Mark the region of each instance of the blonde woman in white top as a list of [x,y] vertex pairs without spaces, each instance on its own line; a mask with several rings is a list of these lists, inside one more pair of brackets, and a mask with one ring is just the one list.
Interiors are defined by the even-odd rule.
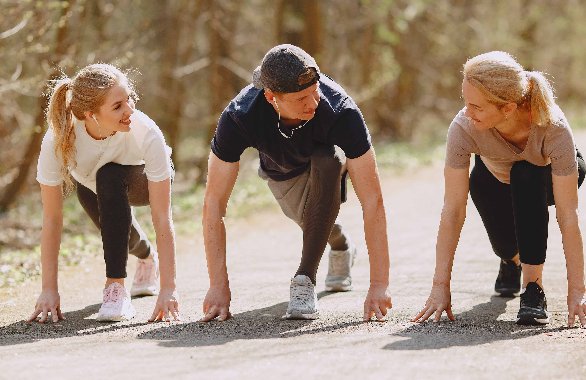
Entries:
[[[150,320],[178,319],[178,305],[175,281],[175,249],[174,230],[171,212],[171,185],[173,170],[170,158],[170,151],[158,126],[145,114],[135,109],[135,94],[132,84],[121,70],[109,64],[93,64],[82,69],[71,79],[65,77],[58,81],[52,93],[47,113],[49,128],[43,140],[37,168],[37,180],[40,184],[43,209],[43,222],[41,240],[42,290],[29,321],[49,322],[63,319],[58,288],[58,262],[63,222],[63,194],[75,187],[79,201],[101,233],[106,267],[106,276],[102,303],[96,319],[104,321],[117,321],[130,319],[136,315],[129,296],[159,295]],[[157,250],[151,245],[133,216],[131,206],[149,205],[156,234]],[[126,266],[129,253],[139,258],[131,292],[125,288]]]
[[[549,320],[543,282],[543,268],[546,255],[548,227],[548,206],[555,205],[557,221],[561,230],[567,269],[568,291],[568,325],[573,326],[577,317],[582,326],[586,326],[586,309],[583,244],[578,219],[578,203],[577,190],[584,178],[586,164],[574,144],[572,132],[566,119],[554,99],[552,87],[543,74],[533,71],[527,71],[508,53],[495,51],[479,55],[468,60],[464,66],[462,90],[465,106],[456,116],[449,128],[445,170],[445,195],[436,248],[436,266],[431,293],[423,309],[412,320],[424,321],[430,318],[439,321],[444,310],[450,320],[454,319],[451,302],[450,280],[454,255],[466,214],[466,205],[469,192],[486,228],[493,250],[500,259],[500,271],[495,283],[495,292],[505,296],[516,295],[522,288],[517,324],[546,324]],[[472,153],[476,156],[473,170],[469,173],[470,160]]]

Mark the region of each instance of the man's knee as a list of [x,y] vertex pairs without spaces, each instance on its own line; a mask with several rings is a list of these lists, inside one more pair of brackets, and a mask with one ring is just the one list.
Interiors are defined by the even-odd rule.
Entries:
[[333,176],[340,177],[343,163],[336,153],[334,147],[329,147],[325,148],[320,148],[315,150],[311,157],[311,163],[312,169],[316,169],[324,173],[330,174]]

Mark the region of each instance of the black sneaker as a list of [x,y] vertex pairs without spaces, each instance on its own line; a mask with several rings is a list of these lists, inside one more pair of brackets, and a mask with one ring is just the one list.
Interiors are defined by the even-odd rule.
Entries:
[[502,296],[506,296],[511,297],[516,295],[520,292],[521,284],[521,265],[516,265],[514,261],[508,260],[501,260],[499,272],[498,276],[495,282],[495,291]]
[[547,303],[545,294],[542,288],[535,282],[529,282],[520,297],[520,308],[517,317],[517,324],[524,325],[540,325],[549,323],[549,318],[547,310]]

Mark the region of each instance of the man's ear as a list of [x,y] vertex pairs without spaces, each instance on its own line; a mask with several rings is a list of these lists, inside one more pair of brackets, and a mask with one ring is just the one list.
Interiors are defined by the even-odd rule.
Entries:
[[265,98],[269,103],[274,104],[274,101],[275,93],[270,90],[271,89],[264,89],[264,94]]

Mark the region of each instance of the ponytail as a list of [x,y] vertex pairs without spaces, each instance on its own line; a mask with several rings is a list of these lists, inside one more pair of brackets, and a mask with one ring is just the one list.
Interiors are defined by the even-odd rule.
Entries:
[[542,126],[554,122],[556,118],[555,108],[555,98],[553,89],[551,84],[545,76],[540,72],[534,71],[526,72],[529,84],[528,94],[530,103],[531,113],[532,120],[537,124]]
[[117,84],[127,86],[132,96],[135,97],[134,89],[131,81],[129,81],[126,75],[113,65],[99,63],[86,66],[82,69],[71,79],[64,75],[61,79],[57,80],[52,90],[47,111],[47,121],[55,136],[55,155],[62,162],[61,172],[64,183],[64,192],[69,192],[73,187],[73,182],[70,176],[70,170],[76,167],[75,131],[73,117],[79,120],[85,120],[86,111],[97,112],[103,103],[108,91]]
[[72,80],[66,77],[57,81],[49,101],[47,116],[47,121],[55,136],[55,153],[57,157],[61,159],[62,164],[61,169],[61,173],[65,183],[65,192],[68,192],[73,187],[73,183],[68,170],[76,165],[75,156],[75,133],[70,102],[68,98],[68,92]]

